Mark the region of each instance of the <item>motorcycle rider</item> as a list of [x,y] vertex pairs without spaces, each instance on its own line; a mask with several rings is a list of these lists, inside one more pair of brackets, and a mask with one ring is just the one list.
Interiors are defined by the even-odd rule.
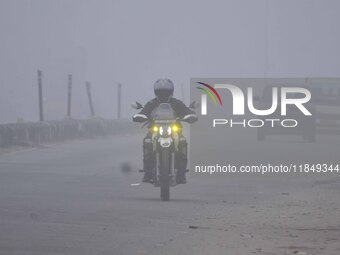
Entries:
[[[147,119],[151,118],[153,110],[157,108],[161,103],[169,103],[174,111],[175,117],[183,120],[187,122],[192,123],[196,121],[197,117],[194,111],[189,108],[181,101],[175,98],[173,98],[174,86],[173,82],[169,79],[158,79],[154,85],[154,92],[156,97],[145,104],[142,110],[137,114],[133,116],[133,121],[138,122],[143,122]],[[143,182],[152,183],[152,170],[155,165],[155,161],[153,153],[152,134],[153,133],[149,132],[143,140],[143,167],[144,173]],[[179,136],[178,151],[175,155],[175,166],[178,171],[176,178],[176,182],[179,184],[186,184],[186,179],[185,175],[187,170],[187,142],[184,136],[182,134]]]

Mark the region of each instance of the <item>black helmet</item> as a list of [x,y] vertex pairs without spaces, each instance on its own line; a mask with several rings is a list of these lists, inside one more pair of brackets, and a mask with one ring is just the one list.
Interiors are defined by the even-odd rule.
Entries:
[[170,99],[173,94],[174,90],[174,86],[173,82],[169,79],[159,79],[155,82],[154,87],[154,91],[155,95],[161,103],[162,102],[166,102]]

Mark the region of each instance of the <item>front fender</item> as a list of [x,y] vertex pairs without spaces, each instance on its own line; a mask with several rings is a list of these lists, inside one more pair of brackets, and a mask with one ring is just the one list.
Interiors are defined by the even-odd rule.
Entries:
[[173,141],[174,140],[170,137],[165,137],[167,138],[161,137],[159,137],[158,141],[159,145],[163,148],[168,148],[172,145]]

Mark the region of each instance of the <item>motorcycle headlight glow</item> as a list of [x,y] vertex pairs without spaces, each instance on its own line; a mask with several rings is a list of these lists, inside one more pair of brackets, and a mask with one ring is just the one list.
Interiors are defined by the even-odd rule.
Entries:
[[178,132],[180,129],[180,127],[176,124],[174,124],[174,126],[173,124],[171,128],[174,133]]
[[157,125],[153,125],[155,126],[152,126],[152,132],[157,133],[159,131],[159,127]]
[[172,131],[171,126],[166,127],[160,126],[159,129],[159,134],[162,135],[166,135],[164,134],[168,135],[171,135]]

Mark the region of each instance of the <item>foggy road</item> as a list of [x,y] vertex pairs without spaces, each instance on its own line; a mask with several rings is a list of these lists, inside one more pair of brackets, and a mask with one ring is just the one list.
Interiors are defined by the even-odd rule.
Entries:
[[[171,199],[168,203],[159,200],[159,190],[148,184],[139,184],[142,177],[138,170],[141,165],[142,134],[109,137],[104,139],[74,141],[48,145],[37,148],[18,151],[6,154],[0,156],[0,254],[35,254],[99,254],[129,255],[190,254],[204,255],[237,254],[325,254],[334,255],[340,253],[340,205],[339,201],[340,181],[339,177],[324,176],[319,177],[311,176],[307,178],[284,175],[274,175],[268,176],[252,175],[213,177],[188,176],[188,185],[179,185],[171,190]],[[122,173],[119,166],[127,161],[132,167],[132,172]],[[282,151],[290,149],[288,145]]]
[[[340,168],[340,0],[262,0],[190,1],[58,0],[0,0],[0,255],[340,255],[340,170],[331,173],[328,168]],[[191,164],[186,184],[170,188],[170,201],[160,201],[160,189],[142,182],[143,135],[139,124],[131,122],[136,113],[135,120],[149,121],[164,147],[169,145],[169,138],[190,131],[188,160]],[[241,166],[262,171],[270,165],[276,167],[297,168],[308,165],[308,173],[241,173]],[[240,170],[233,173],[209,174],[211,169],[231,166]],[[181,159],[186,148],[184,140],[178,139],[174,144]],[[321,173],[310,171],[316,164],[326,166],[326,171]],[[168,154],[163,154],[160,165],[167,165]],[[163,200],[167,199],[167,190],[163,190]],[[194,124],[193,111],[199,120]]]

